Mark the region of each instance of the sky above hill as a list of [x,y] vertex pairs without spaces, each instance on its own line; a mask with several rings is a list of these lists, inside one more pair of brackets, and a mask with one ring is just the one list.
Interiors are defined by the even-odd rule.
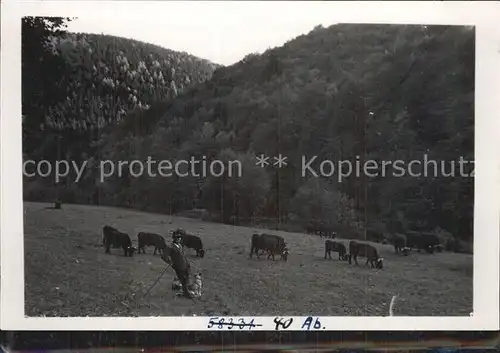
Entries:
[[68,29],[73,32],[101,33],[140,40],[178,51],[184,51],[219,64],[230,65],[240,60],[249,53],[261,53],[270,48],[280,46],[299,35],[307,33],[320,24],[326,27],[339,22],[410,24],[464,24],[464,13],[473,14],[476,18],[493,17],[495,12],[479,12],[477,7],[472,8],[465,2],[403,2],[390,2],[381,6],[379,2],[329,1],[193,1],[97,1],[72,1],[68,2],[52,1],[39,1],[36,6],[39,12],[79,17],[69,24]]
[[115,35],[152,43],[172,50],[183,51],[219,64],[229,65],[239,61],[247,54],[256,52],[261,53],[270,48],[280,46],[299,35],[308,33],[317,25],[321,24],[326,27],[335,23],[331,15],[320,6],[311,6],[303,3],[285,8],[280,5],[255,6],[255,3],[239,3],[236,7],[234,3],[225,2],[222,7],[217,3],[206,5],[195,1],[196,6],[175,6],[179,3],[167,7],[163,6],[162,11],[151,12],[150,7],[145,14],[119,11],[112,21],[103,13],[93,13],[91,17],[86,14],[72,21],[68,26],[68,31]]

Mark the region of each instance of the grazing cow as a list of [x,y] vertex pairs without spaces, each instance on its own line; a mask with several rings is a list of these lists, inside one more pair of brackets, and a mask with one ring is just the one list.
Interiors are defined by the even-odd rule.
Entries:
[[344,260],[347,252],[344,244],[339,242],[329,240],[325,240],[325,259],[326,259],[328,255],[331,260],[331,252],[338,252],[339,256],[339,260]]
[[326,225],[319,225],[317,231],[321,238],[329,238],[334,239],[336,235],[336,234],[332,228]]
[[135,249],[132,245],[131,239],[128,234],[123,233],[112,227],[105,225],[103,228],[103,243],[105,247],[105,253],[110,254],[110,246],[117,247],[121,247],[124,252],[124,256],[128,256],[132,257]]
[[369,262],[372,268],[377,267],[375,268],[383,269],[383,259],[378,256],[378,253],[376,248],[369,244],[359,242],[352,240],[349,244],[349,265],[353,257],[356,264],[358,266],[357,257],[359,256],[367,258],[366,263],[367,267]]
[[435,250],[438,250],[438,253],[440,249],[438,249],[440,245],[439,237],[437,235],[429,233],[422,233],[421,236],[421,247],[426,251],[429,253],[434,253]]
[[195,235],[189,234],[183,230],[181,229],[177,229],[177,230],[173,232],[172,237],[173,239],[178,238],[180,239],[182,246],[183,247],[185,247],[193,249],[196,251],[196,256],[203,258],[205,254],[205,249],[203,248],[203,244],[201,238]]
[[406,235],[407,242],[407,246],[413,249],[418,249],[419,253],[420,251],[420,234],[411,232],[408,232]]
[[155,255],[157,251],[161,254],[166,245],[165,240],[161,235],[153,233],[141,232],[137,234],[138,240],[138,252],[141,253],[141,248],[144,255],[145,253],[145,247],[148,246],[154,246],[154,255]]
[[336,235],[333,229],[328,225],[321,221],[317,221],[319,222],[309,222],[306,227],[306,230],[307,234],[318,235],[322,238],[335,238]]
[[406,236],[407,240],[407,246],[410,248],[415,248],[419,253],[422,249],[429,253],[434,253],[436,246],[440,245],[439,239],[437,235],[429,233],[424,233],[408,232]]
[[256,257],[259,258],[259,251],[264,250],[268,252],[268,259],[272,257],[273,261],[275,260],[275,254],[280,254],[282,260],[287,261],[287,257],[289,252],[286,246],[286,244],[283,238],[279,236],[267,234],[253,234],[251,242],[251,246],[250,259],[254,253],[258,256]]

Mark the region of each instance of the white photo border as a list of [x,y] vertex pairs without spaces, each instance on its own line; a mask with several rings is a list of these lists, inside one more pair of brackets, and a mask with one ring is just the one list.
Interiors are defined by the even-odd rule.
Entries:
[[[1,200],[1,330],[214,330],[218,327],[207,328],[209,317],[82,317],[62,318],[24,317],[24,268],[21,107],[21,17],[26,16],[59,16],[66,17],[97,16],[113,19],[133,16],[137,20],[141,15],[158,11],[169,13],[179,7],[191,7],[190,11],[209,16],[221,11],[241,15],[249,7],[263,7],[262,16],[273,16],[272,21],[301,21],[287,13],[287,8],[300,6],[322,11],[331,21],[342,23],[421,24],[474,25],[476,37],[475,91],[475,167],[473,315],[461,317],[321,317],[321,330],[384,330],[396,331],[409,330],[499,330],[499,286],[500,170],[499,166],[500,128],[497,105],[500,100],[500,27],[498,23],[500,4],[486,1],[464,2],[411,2],[396,1],[384,2],[316,2],[254,1],[232,2],[198,1],[194,2],[170,1],[34,1],[28,2],[6,1],[2,3],[1,34],[0,196]],[[274,330],[273,317],[255,317],[255,322],[264,325],[251,330]],[[296,324],[287,330],[300,330],[304,317],[296,317]],[[301,11],[300,15],[307,18],[307,11]],[[172,21],[185,20],[171,17]],[[284,14],[279,18],[273,18],[277,14]]]

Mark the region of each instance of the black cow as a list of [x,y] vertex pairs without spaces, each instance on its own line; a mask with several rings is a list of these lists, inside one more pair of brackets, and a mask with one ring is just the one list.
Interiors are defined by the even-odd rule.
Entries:
[[358,266],[357,257],[359,256],[367,258],[366,263],[367,267],[369,262],[372,268],[377,267],[375,268],[383,269],[383,259],[378,256],[378,253],[376,248],[369,244],[359,242],[352,240],[349,244],[349,265],[353,257],[356,264]]
[[442,252],[442,250],[439,238],[436,234],[427,233],[423,233],[421,238],[422,246],[426,251],[430,253],[434,253],[434,251],[441,252]]
[[172,237],[173,238],[180,238],[182,246],[183,247],[185,247],[193,249],[196,251],[196,256],[203,258],[205,254],[205,249],[203,248],[203,244],[201,238],[195,235],[189,234],[183,230],[182,229],[178,229],[173,232]]
[[407,242],[407,246],[410,248],[414,249],[418,249],[418,252],[420,252],[420,234],[416,233],[407,233],[406,236]]
[[335,238],[336,234],[332,228],[328,225],[323,222],[319,221],[320,222],[309,222],[306,227],[306,230],[307,234],[319,235],[322,238]]
[[347,252],[344,244],[339,242],[329,240],[325,240],[325,259],[326,259],[328,255],[331,260],[331,252],[338,252],[339,256],[339,260],[344,260]]
[[336,235],[336,234],[332,228],[328,226],[324,225],[320,225],[322,226],[318,226],[317,231],[321,238],[329,238],[334,239]]
[[419,252],[422,250],[432,254],[438,245],[440,245],[439,239],[437,235],[428,233],[424,233],[408,232],[406,236],[407,240],[407,246],[410,248],[415,248]]
[[274,262],[275,259],[275,254],[280,254],[282,260],[287,261],[287,257],[289,252],[286,246],[286,244],[283,238],[279,236],[268,234],[253,234],[251,242],[251,246],[250,259],[254,253],[258,256],[256,257],[259,258],[259,251],[264,250],[268,252],[268,259],[272,258]]
[[138,240],[138,252],[141,253],[141,249],[145,255],[145,246],[154,246],[154,256],[158,250],[160,254],[164,249],[166,245],[165,240],[161,235],[153,233],[141,232],[137,234]]
[[132,257],[135,249],[132,245],[131,239],[128,234],[123,233],[112,227],[107,225],[103,227],[103,243],[105,247],[105,253],[110,254],[110,246],[117,247],[121,247],[124,252],[124,256],[128,256]]

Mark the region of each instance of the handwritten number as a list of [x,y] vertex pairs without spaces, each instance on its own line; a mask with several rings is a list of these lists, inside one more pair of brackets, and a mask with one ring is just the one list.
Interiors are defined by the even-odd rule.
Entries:
[[209,321],[208,328],[212,328],[214,324],[214,321],[213,320],[217,318],[210,318]]
[[227,323],[224,318],[215,317],[211,317],[209,320],[208,326],[206,327],[211,328],[216,324],[218,329],[223,329],[226,325],[228,329],[231,329],[235,327],[233,326],[238,326],[239,329],[242,330],[246,327],[250,329],[254,327],[261,326],[263,325],[261,324],[255,324],[253,319],[248,323],[247,324],[243,318],[236,319],[240,323],[235,323],[233,318],[229,318]]
[[289,318],[288,320],[284,321],[283,321],[284,319],[280,317],[275,317],[274,321],[275,325],[275,330],[279,330],[280,327],[284,328],[282,329],[287,329],[292,324],[293,320],[293,318]]
[[278,330],[279,328],[282,324],[281,319],[279,317],[275,317],[274,321],[275,325],[275,330]]

